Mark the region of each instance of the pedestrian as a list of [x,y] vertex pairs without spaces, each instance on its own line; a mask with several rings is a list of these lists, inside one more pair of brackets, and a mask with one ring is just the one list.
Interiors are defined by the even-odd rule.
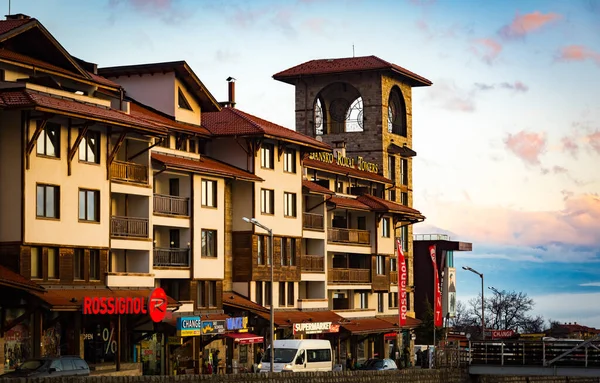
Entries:
[[421,349],[419,348],[416,353],[416,365],[418,366],[422,366],[422,361],[423,353]]
[[216,350],[214,355],[213,358],[213,372],[214,374],[218,374],[218,370],[219,364],[220,359],[219,358],[220,350]]
[[410,348],[406,344],[404,348],[403,351],[403,356],[404,368],[409,368],[410,366]]
[[264,353],[262,347],[258,345],[258,349],[255,356],[253,367],[255,373],[260,371],[259,370],[258,366],[262,361]]

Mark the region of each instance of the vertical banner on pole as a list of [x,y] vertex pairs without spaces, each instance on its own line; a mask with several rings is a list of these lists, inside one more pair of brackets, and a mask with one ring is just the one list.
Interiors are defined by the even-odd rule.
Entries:
[[432,261],[434,276],[434,326],[438,327],[442,327],[442,301],[441,292],[439,284],[439,278],[437,265],[436,258],[436,246],[432,244],[429,248],[430,254]]
[[402,249],[402,242],[399,240],[397,240],[397,258],[398,280],[399,311],[399,327],[402,328],[406,324],[407,304],[407,295],[406,291],[407,281],[407,271],[405,259]]

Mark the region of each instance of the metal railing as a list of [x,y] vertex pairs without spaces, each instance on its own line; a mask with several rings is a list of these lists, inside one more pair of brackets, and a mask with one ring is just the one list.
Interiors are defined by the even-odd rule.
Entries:
[[148,184],[149,180],[148,173],[148,167],[146,166],[135,163],[114,160],[111,165],[111,172],[110,176],[112,180],[117,180],[129,182],[133,183]]
[[443,240],[448,241],[450,240],[450,236],[445,234],[415,234],[412,238],[416,241],[436,241]]
[[370,245],[370,231],[366,230],[353,229],[335,228],[329,228],[328,231],[328,241],[331,242],[349,244]]
[[148,238],[148,232],[149,220],[145,218],[123,217],[119,216],[111,216],[111,225],[110,230],[111,236],[116,237],[125,237]]
[[153,265],[156,267],[190,267],[190,250],[185,248],[155,248],[154,251]]
[[185,216],[189,216],[189,198],[184,197],[174,196],[159,194],[154,194],[153,204],[155,213],[156,213]]
[[391,284],[398,284],[398,272],[396,271],[390,271],[389,274],[389,279]]
[[303,228],[306,229],[323,230],[324,228],[324,216],[321,214],[308,213],[304,212],[303,215]]
[[371,283],[371,269],[345,268],[333,268],[328,270],[328,282],[335,283],[346,284],[361,283]]
[[324,256],[307,255],[303,255],[302,260],[301,271],[306,272],[324,272]]

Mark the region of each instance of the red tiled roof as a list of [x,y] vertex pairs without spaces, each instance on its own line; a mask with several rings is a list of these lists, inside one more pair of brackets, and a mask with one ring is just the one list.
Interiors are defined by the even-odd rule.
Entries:
[[0,92],[0,108],[14,109],[23,108],[33,108],[41,111],[65,115],[74,116],[79,118],[118,125],[140,130],[142,130],[147,133],[162,134],[167,132],[166,128],[120,111],[96,105],[89,104],[70,99],[60,98],[26,89],[5,89]]
[[315,193],[331,195],[335,194],[334,192],[312,181],[307,180],[303,180],[302,183],[303,187],[307,188],[310,192],[314,192]]
[[327,198],[327,203],[335,205],[338,208],[356,209],[361,210],[371,210],[371,208],[363,203],[357,199],[337,196],[334,196],[328,199]]
[[36,19],[32,18],[31,19],[27,19],[7,20],[0,20],[0,34],[2,34],[6,33],[27,23],[37,21]]
[[378,211],[384,211],[397,212],[404,213],[416,216],[422,217],[421,213],[417,210],[400,204],[377,197],[372,195],[365,194],[358,197],[357,199],[364,204],[369,206],[372,209]]
[[19,274],[3,266],[0,266],[0,285],[3,285],[20,289],[27,290],[33,290],[42,291],[45,289],[36,283],[33,282]]
[[274,79],[290,83],[290,79],[302,76],[313,75],[320,75],[377,70],[389,70],[411,80],[413,86],[428,86],[433,85],[431,81],[417,74],[399,66],[372,55],[368,56],[344,58],[312,60],[298,65],[273,75]]
[[327,163],[309,158],[306,156],[303,161],[303,166],[316,169],[336,174],[344,175],[348,175],[355,178],[379,182],[391,185],[393,184],[393,181],[379,174],[365,171],[354,168],[347,167],[339,165],[335,163]]
[[141,104],[136,101],[132,101],[130,104],[130,114],[137,117],[156,123],[158,123],[176,131],[181,131],[206,136],[210,136],[210,132],[205,128],[199,125],[195,125],[176,121],[157,112],[148,107]]
[[117,83],[102,76],[93,73],[88,71],[88,73],[94,81],[106,85],[116,88],[120,88],[120,84]]
[[315,149],[320,150],[331,150],[330,146],[313,138],[260,118],[241,111],[236,108],[224,108],[219,112],[204,113],[202,116],[202,126],[206,127],[214,136],[262,136],[279,139]]
[[[422,321],[418,319],[407,316],[405,326],[404,324],[403,328],[415,328],[421,325]],[[398,315],[393,315],[389,316],[378,316],[377,318],[381,320],[386,321],[397,326],[399,320]]]
[[[85,297],[117,297],[132,298],[136,297],[149,298],[152,289],[120,289],[102,287],[98,288],[54,288],[48,289],[44,292],[33,293],[47,303],[56,311],[65,310],[74,311],[81,310],[83,302]],[[168,296],[168,306],[172,307],[179,306],[179,302]]]
[[398,324],[388,322],[388,321],[376,318],[358,318],[352,320],[348,322],[342,322],[341,326],[348,331],[354,334],[365,334],[398,331]]
[[228,178],[234,178],[253,181],[263,181],[260,177],[241,169],[203,155],[200,159],[191,159],[153,152],[151,155],[152,159],[161,163],[168,168],[181,169]]
[[237,293],[229,291],[230,292],[223,292],[223,305],[226,305],[245,310],[248,310],[254,313],[268,313],[269,311],[268,309],[248,299]]

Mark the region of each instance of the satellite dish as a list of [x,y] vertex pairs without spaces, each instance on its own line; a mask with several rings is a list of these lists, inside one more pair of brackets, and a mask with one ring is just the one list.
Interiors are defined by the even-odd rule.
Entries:
[[316,139],[317,141],[322,142],[323,142],[323,140],[322,136],[317,136]]

